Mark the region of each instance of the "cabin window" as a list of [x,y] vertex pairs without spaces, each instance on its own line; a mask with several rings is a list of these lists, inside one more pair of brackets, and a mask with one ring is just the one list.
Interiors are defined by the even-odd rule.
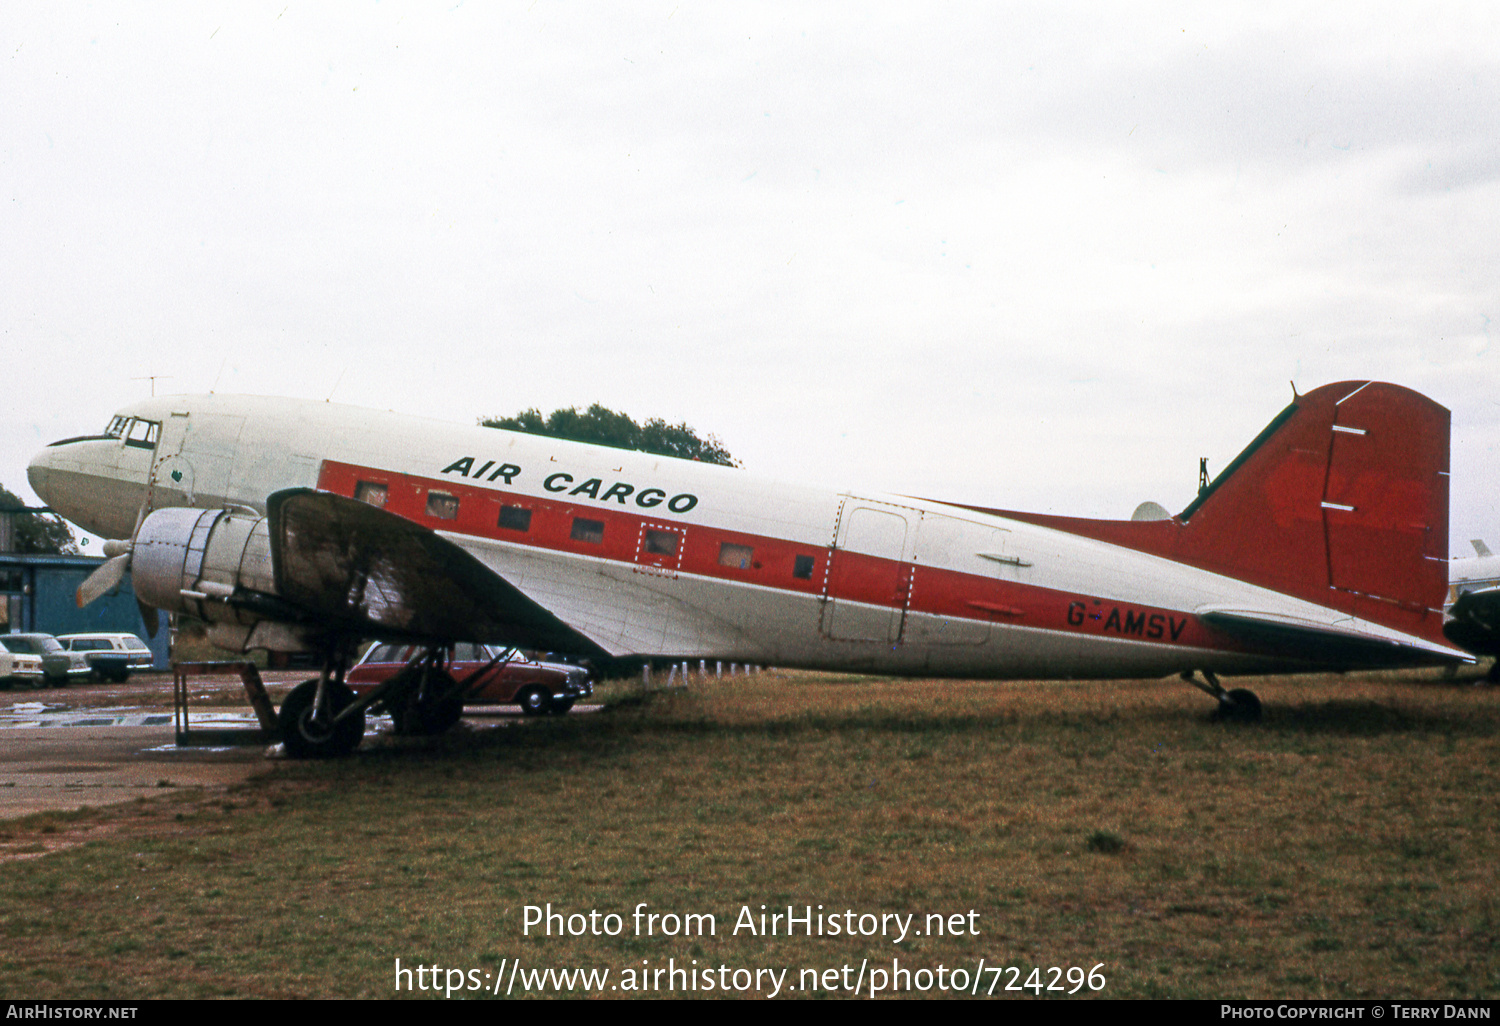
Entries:
[[813,556],[807,555],[796,555],[794,559],[793,574],[794,578],[810,580],[812,576],[815,561]]
[[429,491],[426,504],[426,514],[437,519],[452,520],[457,518],[459,506],[459,499],[453,495],[437,491]]
[[573,540],[594,544],[602,544],[604,531],[604,524],[600,521],[578,517],[573,520],[570,536]]
[[532,510],[526,507],[514,506],[502,506],[499,511],[498,524],[500,528],[522,532],[529,531],[532,514]]
[[643,549],[644,553],[652,555],[675,556],[677,552],[680,536],[677,532],[646,529],[644,534]]
[[355,499],[377,507],[386,507],[388,499],[388,486],[382,483],[367,481],[360,481],[357,485],[354,496]]
[[721,543],[718,563],[722,566],[744,569],[750,568],[752,562],[753,548],[749,546],[727,543]]
[[157,444],[160,426],[158,422],[135,419],[130,422],[126,434],[125,445],[154,450]]

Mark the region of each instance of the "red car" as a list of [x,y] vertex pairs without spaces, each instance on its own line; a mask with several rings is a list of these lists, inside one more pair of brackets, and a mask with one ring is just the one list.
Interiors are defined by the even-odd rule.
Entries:
[[[589,672],[580,666],[531,660],[518,650],[471,643],[460,643],[450,648],[446,671],[457,680],[462,681],[494,660],[494,665],[473,681],[464,697],[464,704],[518,704],[526,715],[565,714],[578,698],[591,696],[593,692]],[[385,643],[372,646],[358,664],[347,671],[346,682],[358,696],[400,672],[420,650],[414,645]]]

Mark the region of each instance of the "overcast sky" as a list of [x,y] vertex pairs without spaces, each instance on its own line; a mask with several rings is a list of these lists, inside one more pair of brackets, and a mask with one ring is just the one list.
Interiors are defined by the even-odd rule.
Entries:
[[800,480],[1081,516],[1127,517],[1142,499],[1180,510],[1195,494],[1200,455],[1217,472],[1300,390],[1343,379],[1383,379],[1416,388],[1453,410],[1452,553],[1481,536],[1500,550],[1500,325],[1500,17],[1494,4],[818,4],[723,3],[310,4],[280,0],[265,5],[8,3],[0,28],[0,301],[7,396],[0,413],[0,483],[33,500],[23,469],[38,446],[105,426],[113,409],[151,393],[220,391],[307,396],[458,420],[596,402],[715,434],[750,470]]

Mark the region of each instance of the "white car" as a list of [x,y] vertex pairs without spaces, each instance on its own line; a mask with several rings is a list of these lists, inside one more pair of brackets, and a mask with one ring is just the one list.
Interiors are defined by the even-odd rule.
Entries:
[[0,689],[8,689],[17,684],[39,686],[43,683],[44,675],[41,656],[17,645],[14,651],[6,643],[5,636],[0,636]]
[[85,673],[91,671],[97,678],[123,682],[133,669],[150,669],[154,661],[153,653],[142,639],[132,634],[118,633],[90,633],[59,636],[58,641],[70,654],[83,660]]

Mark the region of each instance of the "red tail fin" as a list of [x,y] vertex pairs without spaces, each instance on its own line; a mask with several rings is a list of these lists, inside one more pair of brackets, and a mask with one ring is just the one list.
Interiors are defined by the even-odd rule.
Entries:
[[1183,512],[1170,520],[1147,522],[1096,521],[1013,513],[1004,514],[1152,553],[1286,593],[1442,644],[1442,610],[1447,588],[1449,411],[1416,392],[1391,384],[1355,381],[1327,385],[1298,398]]

